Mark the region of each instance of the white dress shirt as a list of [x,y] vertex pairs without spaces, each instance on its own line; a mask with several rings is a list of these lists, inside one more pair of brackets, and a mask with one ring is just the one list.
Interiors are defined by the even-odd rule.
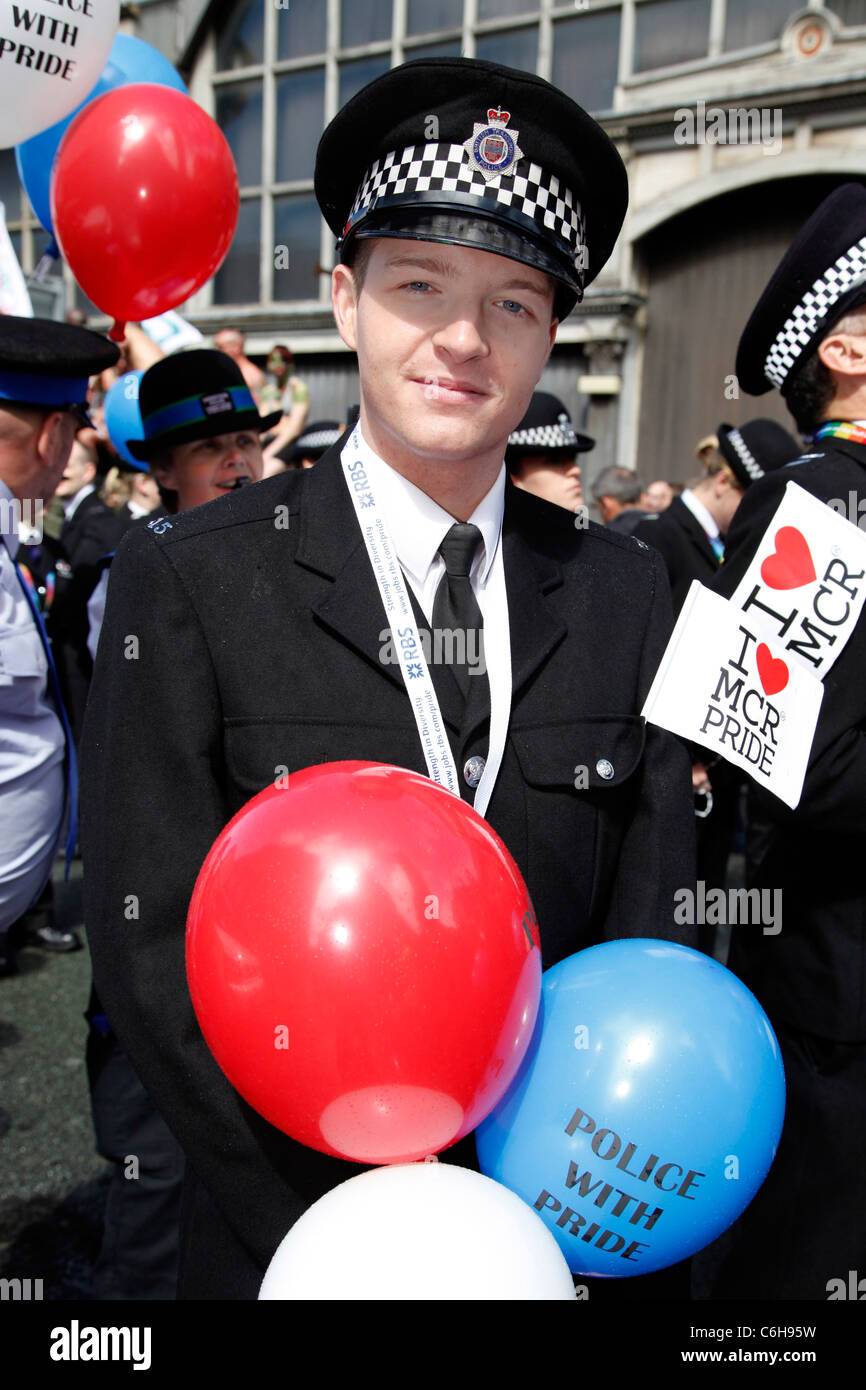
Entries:
[[0,527],[3,531],[0,546],[0,936],[35,901],[48,879],[65,822],[64,730],[48,691],[48,664],[39,631],[13,565],[19,537],[14,520],[15,501],[9,488],[0,479]]
[[[437,550],[456,519],[431,498],[381,459],[365,441],[359,425],[360,453],[402,569],[427,620],[431,624],[435,595],[446,566]],[[476,553],[470,572],[470,582],[481,611],[483,622],[483,648],[491,700],[491,728],[507,721],[511,694],[510,632],[501,539],[506,473],[504,462],[495,482],[468,519],[480,530],[483,540]],[[490,777],[495,778],[499,766],[492,767]],[[458,777],[463,778],[463,768],[457,767]]]

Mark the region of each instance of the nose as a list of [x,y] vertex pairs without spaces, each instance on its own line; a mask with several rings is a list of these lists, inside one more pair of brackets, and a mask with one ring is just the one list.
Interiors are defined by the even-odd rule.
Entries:
[[480,308],[469,312],[464,310],[460,317],[456,317],[443,324],[432,337],[435,346],[444,350],[457,362],[489,354],[489,348],[484,331]]

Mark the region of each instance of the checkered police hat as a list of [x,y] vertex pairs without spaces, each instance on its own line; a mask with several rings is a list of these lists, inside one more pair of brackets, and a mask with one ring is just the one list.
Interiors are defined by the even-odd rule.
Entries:
[[788,431],[771,419],[757,419],[738,428],[728,424],[718,426],[718,448],[743,488],[772,471],[802,456],[802,448]]
[[558,282],[557,313],[560,318],[570,311],[610,256],[627,208],[627,178],[620,155],[599,125],[563,92],[532,74],[477,60],[435,57],[407,63],[377,78],[349,101],[325,130],[318,147],[315,186],[319,206],[337,239],[340,260],[350,262],[356,237],[389,236],[463,245],[499,254],[546,272]]
[[866,301],[866,187],[852,182],[835,189],[802,227],[768,283],[741,336],[735,368],[740,386],[750,394],[761,395],[775,386],[783,393],[793,373],[847,311]]
[[556,396],[550,393],[535,391],[524,416],[515,430],[508,437],[506,461],[510,462],[524,455],[562,454],[567,452],[573,454],[591,450],[595,444],[594,439],[575,431],[564,405]]

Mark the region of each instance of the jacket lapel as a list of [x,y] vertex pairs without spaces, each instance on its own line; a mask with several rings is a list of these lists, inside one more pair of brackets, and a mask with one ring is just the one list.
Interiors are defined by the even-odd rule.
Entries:
[[[568,629],[548,603],[547,595],[562,585],[561,567],[544,552],[545,525],[536,512],[545,506],[513,486],[509,478],[506,484],[502,539],[510,637],[512,672],[512,700],[566,635]],[[470,681],[470,691],[462,732],[467,739],[479,724],[490,717],[490,696],[489,681]]]
[[[382,661],[381,653],[388,641],[386,616],[353,505],[343,475],[340,457],[346,434],[320,460],[309,473],[301,517],[296,562],[334,581],[312,610],[320,622],[369,661],[390,681],[405,693],[405,687],[398,660]],[[442,715],[454,731],[460,728],[462,702],[456,685],[449,672],[446,680],[436,682]]]

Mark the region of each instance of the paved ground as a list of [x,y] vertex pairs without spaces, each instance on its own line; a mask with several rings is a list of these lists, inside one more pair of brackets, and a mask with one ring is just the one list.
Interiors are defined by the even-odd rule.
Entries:
[[[64,955],[26,948],[19,955],[20,974],[0,981],[0,1276],[43,1279],[44,1299],[91,1299],[91,1270],[99,1246],[109,1164],[95,1153],[84,1057],[87,1026],[83,1017],[90,988],[90,964],[87,950]],[[64,884],[62,861],[55,866],[55,924],[81,929],[81,863],[73,862],[69,882]]]

